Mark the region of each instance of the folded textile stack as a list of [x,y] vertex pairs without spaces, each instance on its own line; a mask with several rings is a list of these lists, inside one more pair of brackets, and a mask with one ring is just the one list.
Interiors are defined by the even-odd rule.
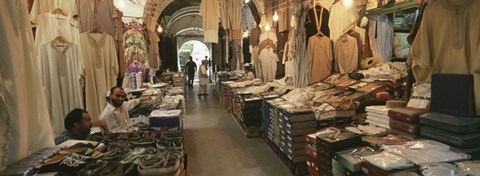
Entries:
[[333,166],[333,171],[334,175],[346,175],[351,176],[360,175],[361,169],[361,162],[362,162],[361,158],[369,156],[378,153],[378,152],[368,147],[357,147],[341,151],[334,153],[332,162]]
[[[319,168],[319,172],[322,175],[333,175],[334,169],[333,161],[335,152],[347,149],[358,145],[361,141],[361,137],[353,133],[343,130],[331,130],[335,133],[330,133],[320,134],[316,136],[316,144],[318,164]],[[327,128],[327,130],[332,129],[336,128]]]
[[421,136],[439,141],[453,146],[460,151],[471,154],[473,158],[480,158],[480,118],[475,118],[461,117],[450,115],[432,112],[420,116],[420,123],[424,124],[420,131]]
[[367,118],[366,122],[383,128],[390,129],[389,122],[389,118],[388,114],[389,108],[388,108],[385,106],[367,106],[366,108],[367,114]]
[[390,124],[391,132],[411,139],[415,139],[419,137],[421,124],[419,122],[419,116],[427,112],[425,111],[407,107],[402,107],[398,108],[394,108],[390,110],[389,110],[388,114],[390,118]]
[[258,136],[262,118],[261,106],[262,106],[261,102],[261,98],[257,96],[247,95],[237,95],[235,99],[237,103],[235,110],[233,111],[234,117],[235,117],[237,121],[243,129],[247,137],[254,137]]
[[309,111],[292,113],[281,109],[279,115],[280,113],[280,118],[278,119],[281,133],[280,148],[289,158],[291,160],[297,162],[306,161],[305,150],[306,142],[305,135],[306,135],[316,130],[316,123],[313,112]]
[[181,75],[174,75],[173,79],[173,83],[174,87],[184,87],[185,85],[185,80],[186,82],[184,74],[179,74]]
[[178,127],[180,130],[182,125],[181,120],[181,110],[153,110],[149,117],[149,125],[152,127],[165,127],[174,128]]

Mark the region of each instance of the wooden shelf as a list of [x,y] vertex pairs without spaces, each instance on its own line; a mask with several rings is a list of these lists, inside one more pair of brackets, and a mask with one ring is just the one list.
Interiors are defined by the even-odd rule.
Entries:
[[401,2],[396,4],[391,7],[383,8],[379,8],[368,10],[365,15],[368,17],[380,15],[387,14],[407,9],[415,8],[419,7],[420,3],[415,0],[411,0],[409,1]]

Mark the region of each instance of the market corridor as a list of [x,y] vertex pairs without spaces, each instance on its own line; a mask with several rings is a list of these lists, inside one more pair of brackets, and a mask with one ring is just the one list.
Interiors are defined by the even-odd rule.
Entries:
[[209,85],[209,96],[197,97],[196,92],[198,87],[196,85],[194,89],[185,89],[186,98],[187,116],[184,120],[184,127],[185,149],[188,153],[189,160],[188,165],[189,175],[224,176],[276,176],[291,175],[288,169],[260,137],[254,138],[246,138],[243,132],[226,109],[221,106],[216,96],[211,93]]

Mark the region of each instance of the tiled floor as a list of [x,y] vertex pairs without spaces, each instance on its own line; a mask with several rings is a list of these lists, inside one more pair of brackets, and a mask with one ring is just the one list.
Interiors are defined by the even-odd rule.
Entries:
[[246,138],[242,130],[236,123],[232,116],[221,105],[215,95],[209,90],[209,96],[198,97],[196,93],[198,89],[196,86],[194,89],[186,89],[187,116],[184,120],[184,126],[185,148],[189,158],[188,169],[189,175],[196,176],[282,176],[291,175],[287,167],[273,152],[264,142],[260,137],[254,138]]

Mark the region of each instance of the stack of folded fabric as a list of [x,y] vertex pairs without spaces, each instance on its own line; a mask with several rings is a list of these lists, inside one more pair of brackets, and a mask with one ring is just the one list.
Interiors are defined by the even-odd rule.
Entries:
[[261,98],[256,96],[246,95],[248,96],[243,96],[237,95],[237,99],[239,103],[238,110],[237,119],[239,119],[241,123],[242,126],[246,129],[247,129],[247,134],[248,137],[253,137],[258,135],[258,133],[257,134],[251,133],[248,129],[252,129],[257,128],[257,133],[262,119],[261,104]]
[[360,175],[361,169],[361,162],[362,162],[361,158],[372,155],[378,153],[378,152],[374,150],[369,147],[356,147],[349,149],[345,150],[334,153],[332,162],[333,168],[333,174],[336,175],[342,175],[349,176]]
[[306,142],[305,135],[306,135],[316,130],[316,123],[313,112],[309,111],[292,113],[281,109],[279,121],[281,136],[280,149],[287,155],[289,159],[295,162],[302,162],[306,161],[305,150]]
[[390,110],[389,110],[388,114],[390,118],[390,127],[391,127],[390,131],[393,133],[406,137],[410,139],[415,139],[419,137],[421,124],[419,122],[419,116],[427,112],[425,111],[407,107],[401,107],[399,108],[394,108]]
[[366,122],[383,128],[390,129],[389,122],[389,118],[388,114],[389,108],[388,108],[385,106],[367,106],[366,108],[367,114],[367,118]]
[[472,155],[472,158],[480,158],[480,119],[476,118],[462,117],[438,113],[436,112],[430,112],[420,116],[420,121],[424,126],[422,127],[420,132],[421,136],[439,141],[453,146],[460,151],[464,152],[468,154]]
[[[320,134],[316,136],[316,144],[317,154],[319,173],[322,173],[322,175],[333,175],[334,169],[333,161],[335,153],[358,145],[361,141],[361,137],[359,135],[349,132],[345,130],[341,130],[337,129],[335,133],[330,133]],[[334,131],[336,130],[331,130]]]
[[175,87],[184,87],[185,85],[185,79],[184,74],[175,74],[173,78],[173,83]]
[[142,72],[137,72],[139,73],[135,73],[135,77],[137,88],[141,87],[143,84],[143,76]]

